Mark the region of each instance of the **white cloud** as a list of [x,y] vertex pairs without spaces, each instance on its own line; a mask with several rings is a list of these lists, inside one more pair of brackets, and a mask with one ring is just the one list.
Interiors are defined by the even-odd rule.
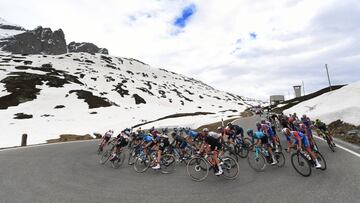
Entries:
[[[105,1],[95,0],[60,0],[56,1],[40,0],[0,0],[0,9],[1,17],[30,29],[38,25],[49,26],[54,29],[62,28],[65,32],[68,41],[89,41],[106,48],[114,55],[136,58],[157,67],[166,68],[193,77],[198,78],[216,88],[246,96],[267,99],[269,94],[289,94],[293,85],[300,84],[303,79],[308,91],[313,91],[328,84],[324,70],[324,64],[328,63],[335,83],[349,83],[360,79],[359,56],[360,52],[360,2],[355,0],[329,1],[289,0],[240,0],[226,1],[212,0],[202,1],[179,0],[109,0]],[[190,17],[185,28],[179,28],[172,25],[176,17],[180,15],[183,8],[192,4],[196,5],[196,13]],[[251,39],[249,33],[256,33],[256,39]]]

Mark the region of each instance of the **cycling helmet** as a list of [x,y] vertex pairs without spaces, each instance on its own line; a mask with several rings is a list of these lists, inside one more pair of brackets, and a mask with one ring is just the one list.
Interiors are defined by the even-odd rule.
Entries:
[[129,129],[125,129],[124,132],[125,135],[129,136],[130,134],[130,130]]
[[266,122],[263,118],[261,121],[261,124],[265,124]]
[[209,132],[209,129],[208,128],[204,128],[203,131],[204,132]]
[[217,129],[217,131],[221,131],[223,129],[220,125]]
[[248,128],[247,133],[249,136],[251,134],[252,136],[253,132],[253,129],[249,129]]
[[233,125],[230,121],[227,125],[228,127],[232,127]]

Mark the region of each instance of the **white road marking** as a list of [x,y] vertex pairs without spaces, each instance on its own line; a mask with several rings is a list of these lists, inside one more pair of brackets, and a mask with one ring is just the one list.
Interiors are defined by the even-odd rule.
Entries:
[[[336,147],[339,148],[340,148],[356,156],[360,158],[360,154],[343,146],[336,144]],[[327,141],[322,138],[316,135],[313,135],[314,137],[323,141],[325,142]]]

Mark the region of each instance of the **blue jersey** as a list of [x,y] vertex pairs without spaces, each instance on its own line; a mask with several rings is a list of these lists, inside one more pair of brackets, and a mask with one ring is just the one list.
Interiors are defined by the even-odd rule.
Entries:
[[187,134],[188,135],[193,138],[196,138],[198,136],[198,132],[193,131],[189,130]]
[[256,131],[255,133],[254,131],[253,138],[256,139],[261,139],[266,136],[265,135],[264,133],[260,131]]
[[153,137],[147,134],[143,137],[143,140],[148,143],[154,141]]

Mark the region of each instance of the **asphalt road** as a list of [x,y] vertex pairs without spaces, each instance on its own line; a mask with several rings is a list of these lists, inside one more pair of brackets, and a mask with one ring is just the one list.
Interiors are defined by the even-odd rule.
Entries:
[[[331,152],[325,143],[318,141],[318,145],[328,164],[328,169],[324,171],[313,170],[311,177],[305,178],[296,173],[289,161],[289,155],[286,153],[286,163],[284,168],[277,168],[269,166],[264,172],[255,172],[249,167],[246,159],[241,159],[239,163],[240,167],[240,174],[236,180],[230,181],[220,177],[216,177],[212,174],[204,181],[199,183],[193,181],[187,176],[185,165],[179,165],[173,174],[162,174],[151,169],[142,174],[136,173],[133,168],[125,164],[120,169],[114,169],[107,165],[99,165],[99,157],[96,153],[97,141],[87,141],[37,147],[0,151],[0,202],[344,202],[360,202],[360,158],[341,149],[337,149],[335,153]],[[255,127],[255,122],[258,118],[252,117],[238,121],[244,128]]]

